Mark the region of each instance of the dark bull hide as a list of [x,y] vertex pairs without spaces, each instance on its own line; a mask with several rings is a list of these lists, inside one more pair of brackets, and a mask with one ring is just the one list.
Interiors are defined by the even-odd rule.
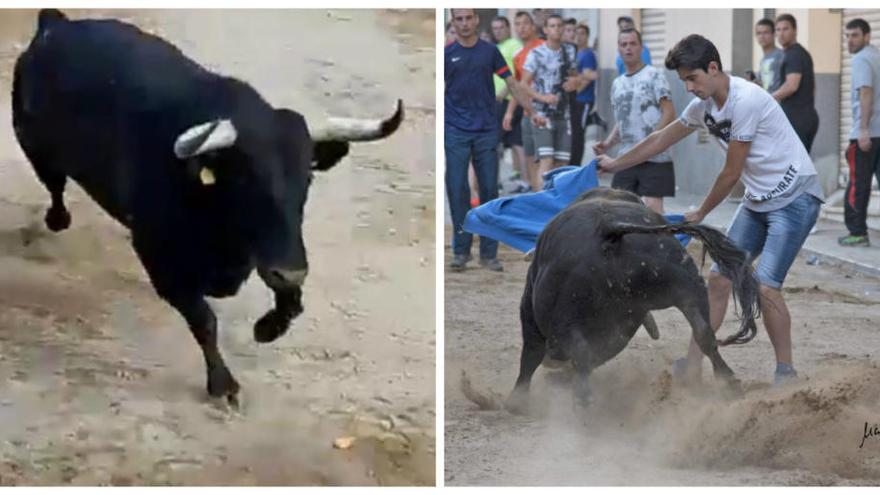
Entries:
[[715,374],[736,388],[737,383],[731,370],[718,352],[715,336],[710,326],[707,290],[695,264],[672,234],[683,233],[700,238],[722,273],[730,278],[741,310],[742,324],[740,331],[719,344],[746,343],[756,334],[755,318],[760,313],[758,284],[745,253],[736,248],[722,233],[710,227],[690,224],[668,224],[662,216],[645,207],[635,194],[604,188],[589,190],[554,218],[540,235],[533,260],[529,268],[520,307],[523,342],[519,376],[507,403],[508,410],[519,412],[525,406],[531,377],[549,349],[555,356],[571,360],[576,372],[575,395],[582,404],[589,400],[588,378],[591,371],[622,351],[642,323],[654,336],[656,329],[648,311],[677,307],[685,316],[701,349],[711,360]]
[[254,268],[275,294],[275,307],[256,322],[253,335],[258,342],[270,342],[285,333],[292,319],[302,312],[301,296],[308,265],[302,235],[303,213],[313,170],[328,170],[347,154],[349,142],[382,139],[395,131],[403,118],[401,101],[394,116],[381,122],[334,118],[320,135],[311,135],[303,116],[293,110],[273,108],[247,83],[208,71],[183,55],[176,47],[133,26],[113,20],[71,21],[55,9],[40,11],[36,35],[15,66],[13,93],[13,124],[19,143],[52,197],[45,221],[53,232],[68,228],[72,219],[62,200],[67,177],[79,183],[109,214],[131,230],[133,245],[158,294],[182,314],[205,355],[208,394],[235,402],[239,386],[227,368],[217,347],[216,316],[203,298],[233,296]]

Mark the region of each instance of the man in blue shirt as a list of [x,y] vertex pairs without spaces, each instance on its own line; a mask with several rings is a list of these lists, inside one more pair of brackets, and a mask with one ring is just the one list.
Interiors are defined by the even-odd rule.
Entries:
[[[630,29],[635,29],[635,22],[630,16],[620,16],[617,20],[619,31],[622,31]],[[643,44],[643,47],[641,57],[642,62],[646,65],[652,65],[651,55],[647,45]],[[618,71],[618,75],[622,75],[626,73],[626,69],[621,56],[618,54],[616,61],[616,66]]]
[[[446,170],[445,175],[447,195],[453,223],[453,260],[449,268],[462,271],[471,257],[472,234],[463,231],[462,225],[470,205],[470,194],[467,176],[468,166],[472,159],[478,183],[481,204],[498,197],[498,162],[497,153],[498,135],[493,74],[503,78],[513,97],[533,115],[530,99],[513,77],[497,46],[479,39],[476,29],[480,21],[474,9],[452,9],[453,24],[458,40],[445,47],[444,62],[445,94],[445,140]],[[494,271],[502,271],[503,267],[497,259],[497,241],[480,237],[480,264]],[[543,119],[533,117],[534,125],[543,126]]]
[[595,99],[595,82],[598,77],[596,56],[589,46],[589,27],[585,24],[578,24],[576,28],[576,41],[578,49],[576,60],[577,73],[581,77],[578,86],[579,90],[576,95],[572,110],[571,120],[572,124],[572,138],[571,163],[578,165],[582,164],[584,149],[585,134],[587,118],[592,110]]

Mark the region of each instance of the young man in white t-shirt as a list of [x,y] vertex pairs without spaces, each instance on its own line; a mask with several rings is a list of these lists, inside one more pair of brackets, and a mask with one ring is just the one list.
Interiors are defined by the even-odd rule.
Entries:
[[[683,139],[699,127],[706,127],[726,152],[726,162],[699,209],[685,213],[686,221],[698,223],[726,197],[739,179],[745,186],[745,194],[727,233],[732,242],[755,258],[761,256],[755,271],[761,286],[763,319],[778,361],[773,383],[779,383],[796,378],[791,355],[791,320],[781,289],[788,271],[816,220],[823,197],[811,159],[778,103],[760,87],[740,78],[723,73],[717,49],[710,41],[698,35],[690,35],[682,40],[670,51],[665,64],[668,69],[677,71],[687,90],[697,96],[686,108],[679,119],[650,135],[626,153],[614,159],[603,155],[598,158],[600,171],[616,172],[642,162]],[[730,280],[713,267],[709,280],[710,323],[716,333],[722,323],[731,289]],[[703,355],[692,339],[687,358],[676,362],[677,371],[687,376],[698,377]]]

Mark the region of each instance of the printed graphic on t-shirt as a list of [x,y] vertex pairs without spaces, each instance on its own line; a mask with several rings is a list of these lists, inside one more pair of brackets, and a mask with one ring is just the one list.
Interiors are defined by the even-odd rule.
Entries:
[[729,118],[725,119],[720,122],[716,122],[715,118],[707,111],[704,115],[704,122],[710,134],[722,140],[726,143],[729,143],[732,124],[731,120]]
[[[562,48],[554,51],[545,44],[535,48],[529,52],[523,68],[533,74],[533,86],[536,92],[543,94],[554,94],[559,97],[559,101],[555,107],[539,101],[533,101],[533,107],[539,114],[549,117],[568,118],[568,108],[562,86],[564,79],[569,74],[564,74],[565,70],[575,70],[576,55],[574,45],[564,44]],[[563,56],[562,49],[566,49],[566,57]]]

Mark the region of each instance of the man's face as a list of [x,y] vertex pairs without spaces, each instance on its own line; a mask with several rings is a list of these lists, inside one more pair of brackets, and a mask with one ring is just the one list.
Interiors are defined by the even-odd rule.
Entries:
[[580,47],[584,47],[588,45],[588,35],[586,30],[579,26],[576,31],[575,43]]
[[635,29],[635,27],[634,23],[626,20],[625,20],[618,22],[619,31],[622,31],[628,29]]
[[781,46],[786,47],[792,44],[796,41],[796,31],[789,21],[780,21],[776,23],[776,36],[778,41]]
[[864,33],[858,28],[854,28],[852,29],[846,29],[845,33],[848,52],[851,54],[855,54],[867,45],[870,41],[870,35]]
[[498,43],[502,42],[510,38],[510,30],[506,23],[500,20],[496,20],[492,22],[492,33],[495,39]]
[[696,69],[692,70],[681,68],[677,70],[679,77],[686,86],[686,90],[702,100],[704,100],[714,95],[715,89],[715,80],[719,71],[715,62],[710,62],[708,72],[701,69]]
[[636,33],[635,32],[619,33],[618,40],[618,49],[623,62],[628,65],[634,65],[640,60],[641,56],[642,46]]
[[774,45],[774,34],[773,29],[766,25],[757,25],[755,28],[755,33],[756,39],[758,43],[761,47],[765,49]]
[[544,33],[549,41],[559,42],[562,38],[563,25],[562,21],[558,18],[553,17],[547,20],[546,25],[545,23]]
[[518,37],[521,39],[526,40],[531,39],[534,35],[534,25],[531,18],[525,15],[523,15],[516,18],[514,22],[514,26]]
[[576,26],[572,24],[565,24],[563,29],[563,33],[562,40],[567,43],[575,43],[576,30]]
[[459,39],[466,38],[473,36],[479,21],[478,17],[473,9],[452,9],[453,21],[453,26]]

